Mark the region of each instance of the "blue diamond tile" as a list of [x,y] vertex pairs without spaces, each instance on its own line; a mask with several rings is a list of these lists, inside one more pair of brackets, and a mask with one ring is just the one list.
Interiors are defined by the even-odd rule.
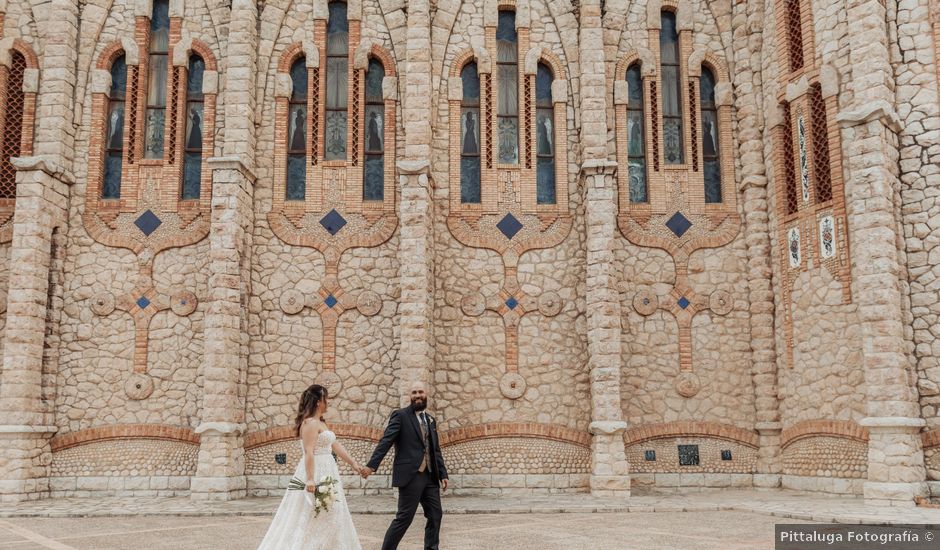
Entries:
[[144,309],[148,306],[150,305],[151,301],[144,296],[141,296],[136,302],[136,303],[140,309]]
[[347,223],[343,216],[333,209],[320,220],[320,224],[332,235],[334,235],[340,231]]
[[688,299],[683,296],[677,302],[680,308],[685,309],[690,305],[690,303]]
[[338,300],[331,294],[324,299],[324,303],[330,308],[333,308],[338,302]]
[[515,308],[518,304],[517,300],[514,297],[510,296],[505,302],[506,306],[511,310]]
[[136,219],[134,223],[145,236],[151,235],[163,222],[149,209]]
[[524,226],[509,212],[496,226],[510,241]]
[[693,224],[680,212],[676,212],[665,224],[667,228],[671,230],[677,237],[682,237]]

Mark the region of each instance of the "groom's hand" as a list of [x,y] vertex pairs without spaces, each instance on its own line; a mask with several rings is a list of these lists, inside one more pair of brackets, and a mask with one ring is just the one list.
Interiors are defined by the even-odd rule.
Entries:
[[441,484],[442,492],[446,492],[448,487],[448,479],[446,478],[441,480]]
[[361,476],[365,479],[366,479],[375,471],[368,467],[362,467],[359,472]]

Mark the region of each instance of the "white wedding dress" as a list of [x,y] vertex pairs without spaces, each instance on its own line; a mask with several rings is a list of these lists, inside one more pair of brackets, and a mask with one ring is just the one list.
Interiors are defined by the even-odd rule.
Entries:
[[[339,481],[335,486],[337,498],[327,511],[322,511],[317,518],[313,507],[304,496],[309,494],[313,502],[313,495],[303,490],[287,490],[266,535],[260,545],[258,550],[362,550],[348,507],[337,464],[332,454],[331,448],[336,439],[335,433],[327,430],[320,433],[318,437],[314,456],[315,480],[319,481],[323,476],[331,476]],[[301,480],[307,480],[303,455],[294,472],[294,477]]]

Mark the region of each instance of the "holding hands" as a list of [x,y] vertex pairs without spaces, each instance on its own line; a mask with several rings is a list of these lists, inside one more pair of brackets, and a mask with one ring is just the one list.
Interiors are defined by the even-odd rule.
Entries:
[[358,472],[362,478],[366,479],[375,471],[371,469],[371,468],[363,466],[358,467]]

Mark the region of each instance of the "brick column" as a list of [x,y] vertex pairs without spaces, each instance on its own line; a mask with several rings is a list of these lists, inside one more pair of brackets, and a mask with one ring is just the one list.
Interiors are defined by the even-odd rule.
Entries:
[[877,0],[849,0],[847,6],[850,34],[851,87],[854,92],[854,105],[839,114],[838,119],[842,127],[847,169],[846,196],[853,262],[853,290],[863,334],[863,355],[867,393],[867,417],[860,422],[869,429],[868,480],[863,487],[866,500],[913,506],[915,497],[927,495],[926,473],[919,431],[926,424],[920,416],[913,366],[908,355],[904,332],[901,279],[904,265],[902,244],[898,171],[898,134],[901,126],[894,108],[894,73],[891,63],[885,6]]
[[400,230],[399,241],[399,268],[401,295],[399,304],[401,339],[399,358],[401,367],[400,379],[402,403],[408,403],[407,393],[412,381],[421,380],[431,386],[434,357],[434,344],[432,323],[434,302],[433,271],[434,267],[433,238],[433,201],[430,176],[431,122],[431,56],[429,2],[425,0],[409,1],[408,12],[406,56],[404,75],[405,92],[402,96],[403,121],[405,132],[404,159],[397,164],[401,188],[399,207]]
[[15,501],[40,498],[49,494],[48,467],[51,461],[49,440],[56,430],[50,408],[44,403],[42,389],[42,372],[47,323],[47,308],[54,229],[63,227],[67,221],[69,187],[74,181],[71,175],[46,157],[27,157],[12,160],[17,171],[17,191],[10,262],[14,268],[10,270],[4,352],[0,382],[0,471],[0,501]]
[[735,98],[738,121],[738,136],[743,199],[748,268],[748,296],[750,319],[752,366],[751,370],[755,393],[756,419],[755,427],[759,437],[759,447],[754,482],[757,487],[779,487],[781,478],[780,443],[781,428],[778,405],[775,338],[774,295],[772,285],[772,258],[766,166],[763,147],[761,102],[763,94],[763,86],[760,68],[763,37],[760,33],[752,33],[751,29],[760,28],[764,17],[762,1],[734,3],[735,18],[742,20],[733,30],[734,58],[734,87],[741,92]]
[[196,475],[192,479],[191,494],[194,499],[210,499],[225,500],[244,497],[246,493],[245,463],[243,441],[245,410],[245,376],[247,369],[246,299],[250,284],[249,258],[252,221],[252,203],[254,176],[236,157],[215,157],[207,160],[213,175],[212,215],[210,233],[210,271],[208,308],[205,319],[205,345],[202,422],[195,430],[201,436]]
[[244,429],[248,338],[246,325],[247,297],[250,291],[250,260],[253,213],[254,158],[256,142],[255,118],[258,33],[256,3],[250,0],[233,0],[227,59],[224,101],[226,129],[222,146],[224,156],[207,159],[213,178],[211,207],[209,301],[205,321],[205,358],[202,419],[196,431],[201,437],[196,474],[191,481],[191,496],[195,499],[227,500],[246,496],[246,485],[243,435]]

